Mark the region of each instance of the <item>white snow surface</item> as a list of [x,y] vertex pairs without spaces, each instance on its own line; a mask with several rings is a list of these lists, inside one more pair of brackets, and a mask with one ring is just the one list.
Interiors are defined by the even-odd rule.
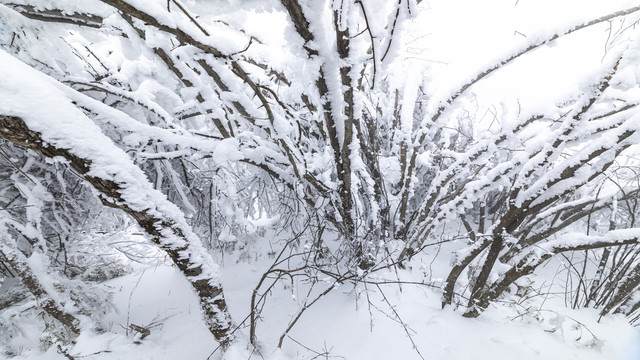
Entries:
[[[441,311],[439,291],[415,285],[402,285],[402,292],[397,285],[382,285],[381,289],[389,300],[397,304],[396,310],[405,323],[417,349],[425,359],[458,360],[485,360],[496,359],[631,360],[640,355],[637,343],[640,334],[627,325],[624,317],[607,317],[597,323],[598,313],[594,310],[566,310],[548,303],[525,311],[514,306],[497,305],[492,307],[478,319],[466,319],[450,308]],[[364,288],[342,285],[308,310],[286,339],[282,349],[275,348],[279,337],[300,305],[292,293],[304,298],[305,286],[298,283],[293,289],[282,283],[275,288],[263,312],[263,320],[257,325],[261,354],[253,353],[240,344],[229,349],[222,358],[226,360],[257,359],[281,360],[318,358],[319,353],[335,359],[420,359],[404,329],[393,317],[393,313],[377,290],[369,287],[369,306]],[[176,269],[160,263],[140,269],[136,273],[104,283],[114,295],[116,310],[106,316],[107,332],[100,334],[85,330],[69,353],[74,356],[108,360],[122,359],[159,360],[188,359],[206,360],[216,348],[216,343],[200,319],[197,300],[188,283]],[[248,264],[241,262],[225,267],[223,283],[232,314],[236,320],[248,316],[250,294],[270,262],[262,261]],[[16,359],[45,360],[66,359],[53,348],[44,354],[28,349]],[[140,335],[123,329],[129,324],[151,327],[151,335],[137,344]],[[418,280],[423,275],[418,270],[401,273],[404,280]],[[210,359],[221,359],[222,354],[217,350]]]

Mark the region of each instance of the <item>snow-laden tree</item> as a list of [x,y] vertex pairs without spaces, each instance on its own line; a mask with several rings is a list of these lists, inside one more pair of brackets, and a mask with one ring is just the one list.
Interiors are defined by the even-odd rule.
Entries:
[[[71,8],[72,4],[6,4],[2,8],[8,46],[5,57],[8,64],[11,54],[56,80],[46,90],[82,110],[67,118],[68,125],[38,128],[37,124],[56,123],[50,112],[37,119],[8,99],[3,108],[4,138],[50,157],[66,159],[70,167],[98,191],[104,204],[127,211],[169,255],[194,285],[201,298],[211,331],[223,343],[228,342],[230,325],[218,284],[200,240],[222,238],[242,224],[242,212],[264,211],[271,217],[279,217],[287,227],[300,212],[314,218],[316,228],[329,226],[340,235],[340,246],[334,257],[355,275],[357,267],[370,268],[376,259],[370,248],[382,234],[382,210],[388,218],[388,207],[377,204],[384,199],[384,179],[380,175],[375,154],[359,150],[378,141],[374,117],[383,110],[374,106],[380,93],[366,91],[381,83],[381,60],[391,61],[394,34],[403,17],[415,10],[415,4],[405,3],[376,7],[359,3],[327,6],[321,3],[301,4],[294,2],[256,6],[274,8],[290,21],[283,59],[276,59],[267,40],[246,33],[239,25],[213,19],[208,30],[200,23],[216,8],[198,3],[200,21],[182,3],[152,4],[107,1],[91,5],[92,11]],[[82,144],[72,142],[75,130],[96,125],[101,129],[90,136],[108,135],[113,144],[101,140],[101,146],[116,146],[130,154],[129,163],[106,157],[116,150],[82,149]],[[152,187],[162,191],[183,210],[204,236],[196,241],[181,215],[165,206],[157,195],[129,198],[126,193],[147,193]],[[127,179],[120,178],[124,171],[103,171],[106,165],[136,172],[134,163],[146,171],[153,185],[136,174]],[[228,230],[215,228],[211,204],[223,200],[220,206]],[[367,30],[366,36],[351,37],[359,26]],[[367,48],[378,52],[370,66]],[[266,190],[284,195],[255,197]],[[15,71],[34,72],[17,64]],[[390,26],[385,27],[387,14],[392,14]],[[320,237],[314,246],[325,249]],[[35,100],[22,96],[22,103]],[[221,30],[225,36],[211,36]],[[78,134],[79,141],[90,135]],[[31,50],[40,47],[40,55]],[[14,88],[26,87],[14,82]],[[252,179],[243,183],[239,177]]]
[[[74,293],[70,278],[86,288],[97,258],[72,261],[84,241],[76,232],[105,210],[118,222],[135,221],[182,272],[198,294],[208,329],[224,347],[233,341],[235,328],[228,313],[213,255],[251,245],[249,238],[268,223],[292,235],[253,295],[249,339],[254,342],[260,290],[268,276],[321,274],[335,282],[361,281],[380,269],[407,265],[422,249],[439,241],[436,231],[461,223],[467,234],[443,287],[443,306],[466,297],[467,316],[476,316],[518,280],[553,256],[576,251],[599,264],[583,271],[576,304],[600,306],[604,313],[619,311],[630,315],[639,310],[640,300],[634,293],[640,285],[639,231],[635,223],[638,186],[634,156],[637,142],[638,41],[636,28],[627,26],[612,36],[602,62],[569,97],[557,99],[543,109],[507,115],[499,129],[481,129],[472,121],[459,123],[460,115],[471,106],[466,96],[480,83],[526,56],[569,35],[600,24],[636,21],[640,7],[625,9],[529,38],[449,93],[430,86],[430,66],[415,72],[404,72],[401,54],[407,22],[426,9],[413,0],[383,1],[176,1],[105,0],[84,2],[23,0],[0,3],[0,135],[2,139],[2,224],[6,229],[0,250],[1,274],[19,280],[49,315],[77,334],[81,323],[89,321],[87,299],[71,296],[75,306],[64,306],[65,293]],[[280,270],[285,249],[298,246],[301,250],[286,258],[291,268]],[[53,273],[34,271],[33,258]],[[115,265],[104,277],[115,276],[126,265]],[[457,287],[466,268],[468,287]],[[15,204],[26,204],[36,210],[14,210]],[[89,227],[107,226],[96,219]]]

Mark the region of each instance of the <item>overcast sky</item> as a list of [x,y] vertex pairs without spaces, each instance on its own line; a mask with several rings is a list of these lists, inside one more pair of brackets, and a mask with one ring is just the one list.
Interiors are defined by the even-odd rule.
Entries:
[[[425,67],[432,87],[445,93],[455,89],[479,71],[507,55],[559,30],[624,9],[637,6],[637,2],[625,0],[598,1],[560,0],[496,0],[481,2],[470,0],[425,0],[419,5],[424,9],[416,19],[412,21],[406,36],[408,61],[414,66]],[[568,96],[583,86],[590,73],[597,70],[601,64],[610,44],[610,35],[632,24],[630,17],[626,22],[617,21],[594,26],[553,42],[551,46],[545,46],[526,55],[473,88],[478,101],[478,118],[486,121],[492,111],[505,111],[508,116],[517,110],[518,102],[523,109],[533,110],[553,105],[557,99]]]

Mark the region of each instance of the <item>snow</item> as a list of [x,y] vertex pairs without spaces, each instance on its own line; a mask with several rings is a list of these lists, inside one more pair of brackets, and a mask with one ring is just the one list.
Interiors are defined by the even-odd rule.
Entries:
[[[634,342],[640,334],[630,328],[622,317],[607,317],[597,324],[598,311],[563,309],[549,305],[550,301],[541,307],[525,308],[525,304],[508,306],[498,305],[490,309],[478,319],[466,319],[450,308],[441,311],[438,292],[419,285],[402,285],[402,292],[393,284],[380,286],[386,297],[395,304],[399,315],[406,324],[418,350],[426,359],[492,359],[498,354],[505,359],[608,359],[631,360],[638,350]],[[188,282],[173,268],[161,262],[140,268],[134,273],[103,284],[114,294],[113,303],[117,309],[103,318],[108,331],[100,334],[85,330],[69,353],[78,357],[102,352],[90,357],[105,360],[128,358],[161,360],[168,359],[206,359],[217,347],[198,315],[198,298],[190,291]],[[297,282],[292,289],[285,282],[276,286],[265,307],[258,328],[262,356],[269,360],[310,359],[320,353],[350,359],[420,359],[406,333],[373,284],[367,290],[362,286],[342,285],[308,310],[286,339],[282,350],[275,347],[279,337],[299,305],[291,296],[292,291],[304,297],[306,286]],[[269,262],[260,261],[249,263],[242,262],[227,266],[223,274],[223,283],[232,314],[238,320],[248,315],[250,293]],[[248,359],[251,352],[240,344],[226,352],[224,360]],[[150,326],[151,334],[137,345],[140,334],[125,330],[127,324]],[[27,354],[16,359],[65,359],[51,350],[45,354]],[[421,275],[416,272],[400,274],[407,280]],[[216,352],[213,359],[219,359],[220,353]]]
[[582,233],[569,233],[561,235],[559,240],[550,241],[541,247],[550,251],[557,247],[567,246],[570,247],[585,245],[597,242],[616,244],[621,244],[625,241],[638,241],[640,238],[640,228],[629,228],[627,229],[619,229],[610,231],[603,235],[593,236],[586,235]]
[[635,360],[640,358],[640,331],[636,329],[636,331],[632,333],[633,334],[628,336],[624,344],[623,343],[624,347],[621,353],[620,360]]
[[[222,226],[218,240],[246,241],[247,247],[230,254],[209,255],[188,225],[183,212],[150,184],[144,172],[106,135],[107,129],[123,136],[120,146],[135,148],[151,143],[161,144],[162,150],[135,154],[135,161],[184,158],[199,160],[212,155],[210,172],[235,166],[240,158],[274,166],[274,173],[287,181],[295,177],[277,163],[288,163],[280,150],[266,140],[279,139],[290,145],[299,141],[297,124],[279,113],[271,124],[249,88],[239,86],[226,64],[199,54],[231,88],[225,91],[203,83],[203,77],[186,62],[176,65],[195,88],[182,88],[178,80],[154,72],[147,45],[156,45],[176,57],[189,58],[194,54],[189,46],[170,47],[163,33],[147,29],[146,44],[120,38],[117,54],[106,57],[108,70],[118,69],[112,80],[130,82],[129,90],[102,83],[102,88],[146,108],[163,121],[164,127],[154,126],[74,90],[18,60],[21,56],[0,50],[0,114],[19,116],[48,143],[93,161],[90,174],[122,185],[121,196],[133,208],[169,219],[185,230],[186,239],[177,239],[169,230],[164,232],[176,247],[189,240],[196,263],[206,265],[204,276],[222,282],[230,311],[239,328],[239,340],[222,354],[201,317],[199,301],[188,281],[156,251],[152,263],[134,264],[135,272],[94,286],[110,294],[114,309],[100,319],[102,330],[85,328],[68,351],[73,357],[103,359],[238,359],[261,358],[273,360],[326,358],[365,359],[496,359],[597,359],[628,360],[640,358],[640,334],[620,315],[600,317],[596,309],[568,310],[561,295],[551,293],[524,299],[508,293],[475,320],[461,317],[463,310],[451,306],[441,309],[442,281],[450,268],[450,254],[466,255],[472,248],[459,242],[429,248],[409,261],[407,268],[370,274],[365,282],[335,284],[335,289],[308,309],[278,349],[278,339],[301,308],[334,282],[328,277],[278,280],[268,292],[258,323],[258,349],[251,348],[246,337],[251,294],[272,261],[263,247],[283,244],[273,233],[281,219],[254,207],[245,212],[238,206],[241,182],[224,184],[228,202],[219,203],[221,215],[247,227],[240,236]],[[500,1],[490,2],[423,0],[418,9],[401,7],[398,31],[385,62],[364,56],[338,60],[333,30],[317,24],[332,24],[325,2],[310,1],[303,7],[308,17],[314,16],[312,26],[319,58],[288,64],[290,58],[308,59],[307,53],[291,54],[301,47],[281,8],[265,1],[191,0],[180,2],[202,10],[203,19],[218,19],[202,24],[214,36],[206,36],[174,6],[168,13],[164,1],[127,0],[172,27],[180,26],[199,42],[232,54],[245,48],[251,35],[260,38],[245,54],[285,73],[294,84],[290,92],[274,89],[287,105],[313,86],[318,69],[323,69],[329,88],[328,97],[311,102],[331,101],[340,145],[345,135],[343,87],[338,70],[343,65],[376,61],[379,73],[375,86],[379,88],[385,75],[400,70],[401,76],[388,80],[404,90],[400,112],[401,136],[412,147],[422,146],[417,164],[427,168],[441,155],[452,161],[430,184],[421,184],[415,176],[410,191],[426,191],[423,204],[432,198],[436,204],[449,195],[449,185],[470,181],[456,201],[421,210],[427,215],[425,231],[442,228],[445,237],[456,233],[448,219],[476,206],[475,194],[498,188],[523,187],[515,206],[538,196],[538,203],[584,184],[589,173],[549,187],[548,182],[598,149],[607,149],[606,157],[593,162],[596,168],[613,159],[615,136],[638,126],[639,117],[623,114],[592,123],[570,123],[577,130],[562,148],[554,149],[548,139],[566,131],[566,127],[552,127],[559,111],[589,101],[575,96],[594,87],[591,81],[609,70],[618,49],[608,38],[609,31],[623,26],[614,20],[554,41],[500,69],[457,100],[470,115],[478,141],[463,153],[456,149],[433,152],[429,144],[410,143],[420,134],[434,135],[462,117],[459,109],[446,110],[432,129],[429,115],[413,135],[415,102],[429,101],[427,116],[479,72],[520,50],[584,21],[633,5],[629,0],[586,5],[578,1]],[[0,319],[19,319],[19,330],[7,344],[23,350],[18,359],[66,359],[53,346],[43,353],[33,346],[44,326],[34,315],[31,299],[0,312]],[[262,130],[249,131],[240,116],[228,120],[237,127],[234,138],[220,140],[193,136],[199,126],[187,127],[173,116],[183,111],[212,109],[211,114],[197,116],[192,124],[201,125],[215,117],[225,119],[224,106],[237,101]],[[566,232],[526,253],[540,257],[558,248],[607,241],[613,244],[640,237],[640,230],[632,227],[595,236]],[[405,2],[366,2],[377,56],[390,44],[384,15],[393,21],[396,6]],[[294,154],[327,189],[337,190],[330,146],[313,152]],[[373,197],[373,182],[361,157],[358,141],[350,146],[354,193]],[[631,100],[638,96],[638,70],[628,66],[618,74],[608,96]],[[394,157],[378,157],[389,190],[402,179],[400,164]],[[595,199],[593,183],[579,197],[538,214],[540,220]],[[38,187],[18,187],[29,200],[28,218],[39,218],[38,205],[45,193]],[[278,83],[257,67],[244,68],[254,82],[268,86]],[[537,273],[517,284],[525,289],[543,288],[549,278]],[[519,133],[513,131],[518,122],[538,112],[549,116]],[[355,54],[367,52],[369,35],[365,32],[351,39]],[[357,94],[356,109],[374,112],[378,103]],[[361,13],[357,3],[330,3],[345,14]],[[182,187],[175,190],[189,213],[197,212]],[[46,273],[45,260],[36,254],[28,262],[40,273]],[[75,11],[84,7],[78,0],[52,0]],[[145,326],[152,332],[144,340],[129,325]],[[501,157],[501,147],[519,150],[509,161]],[[376,220],[380,205],[370,200],[370,219]],[[639,53],[636,48],[621,64],[635,64]],[[607,188],[598,194],[602,203],[616,195]],[[158,183],[180,183],[180,178],[163,178],[159,170]],[[0,5],[2,20],[18,15]],[[115,14],[104,23],[114,26],[124,25]],[[594,107],[593,114],[608,113],[610,106]],[[500,13],[498,22],[477,14]],[[223,269],[216,267],[213,257],[224,257]],[[321,216],[328,207],[321,201],[315,205]],[[365,209],[362,196],[356,199],[357,210]],[[508,265],[498,264],[492,280]],[[593,137],[594,129],[606,129],[603,136]],[[349,25],[349,16],[340,17],[340,26]],[[64,77],[69,81],[84,82],[84,77]],[[636,134],[623,145],[639,142]],[[350,73],[354,77],[362,67],[355,66]],[[206,99],[202,104],[193,100],[199,95]],[[397,205],[398,199],[391,193],[389,201]],[[469,286],[464,275],[458,285]],[[423,99],[421,89],[434,97]],[[241,237],[261,238],[253,243]],[[470,162],[485,165],[470,169]],[[35,227],[24,228],[37,236]],[[410,51],[401,51],[406,40]],[[276,130],[267,137],[265,129]]]
[[[0,60],[3,64],[0,74],[4,80],[0,88],[0,112],[6,115],[20,117],[35,131],[41,133],[44,141],[63,149],[71,149],[76,156],[92,159],[93,163],[89,175],[114,181],[119,184],[130,184],[131,188],[123,190],[123,198],[134,204],[136,210],[144,210],[149,204],[160,203],[176,217],[181,216],[178,210],[169,205],[160,193],[140,191],[147,185],[146,177],[139,168],[131,165],[130,158],[122,151],[114,147],[113,142],[66,97],[55,87],[51,85],[52,80],[30,68],[5,52],[0,50]],[[144,199],[148,196],[155,199]],[[55,126],[50,126],[55,121]]]
[[[30,129],[40,133],[43,141],[61,149],[67,149],[76,156],[92,160],[88,175],[110,181],[119,185],[118,194],[128,207],[135,211],[145,211],[156,218],[165,220],[179,229],[185,238],[177,237],[173,229],[161,229],[159,241],[168,249],[183,249],[180,255],[188,257],[193,266],[201,265],[202,272],[199,278],[217,282],[218,268],[204,249],[200,241],[191,231],[182,213],[176,205],[168,201],[166,196],[153,188],[140,168],[134,165],[126,153],[115,146],[111,140],[88,118],[54,85],[55,81],[29,67],[0,49],[0,62],[4,63],[0,71],[0,75],[4,80],[0,88],[0,113],[21,117]],[[54,120],[56,126],[50,126]]]

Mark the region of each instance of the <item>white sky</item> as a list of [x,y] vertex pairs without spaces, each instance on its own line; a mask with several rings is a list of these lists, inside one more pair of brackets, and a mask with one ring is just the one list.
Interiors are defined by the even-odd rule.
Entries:
[[[570,26],[638,5],[637,2],[626,0],[588,1],[572,0],[498,0],[484,1],[462,0],[424,0],[420,5],[423,9],[419,17],[412,21],[407,36],[407,57],[414,66],[428,66],[429,85],[436,91],[446,93],[455,89],[482,69],[529,43]],[[580,31],[534,51],[494,74],[472,88],[479,104],[476,116],[487,121],[494,121],[487,111],[495,106],[509,114],[516,112],[519,102],[523,109],[531,110],[554,105],[556,101],[574,92],[593,71],[597,70],[604,56],[610,25],[606,23]],[[616,31],[622,24],[617,21],[612,28]],[[623,26],[630,25],[631,17]]]

